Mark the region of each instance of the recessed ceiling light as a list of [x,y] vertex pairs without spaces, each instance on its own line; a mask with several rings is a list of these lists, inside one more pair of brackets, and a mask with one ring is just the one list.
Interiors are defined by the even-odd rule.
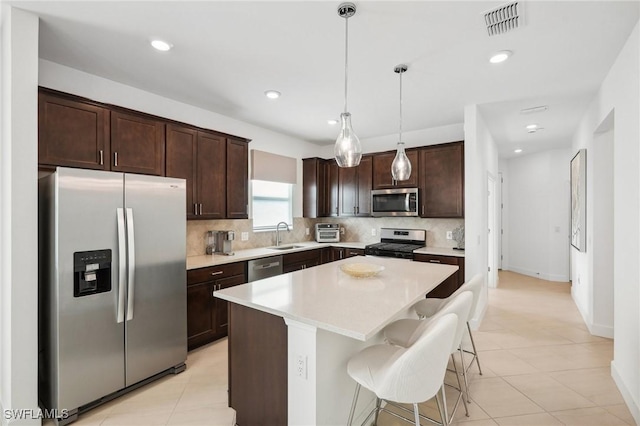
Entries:
[[535,127],[531,127],[527,126],[527,132],[530,133],[536,133],[536,132],[544,130],[544,129],[545,128],[539,127],[536,125]]
[[331,119],[327,120],[328,124],[331,125],[336,125],[338,122],[338,120],[334,119]]
[[508,50],[504,50],[502,51],[496,52],[495,54],[490,57],[489,61],[494,64],[500,63],[506,61],[512,54],[512,52]]
[[162,51],[169,51],[172,47],[172,45],[166,42],[161,40],[156,39],[151,41],[151,45],[157,50]]
[[516,149],[515,148],[514,153],[521,153],[522,151],[522,149]]
[[278,99],[281,95],[281,93],[277,91],[273,90],[268,90],[264,92],[265,96],[269,98],[270,99]]
[[535,129],[539,126],[536,124],[530,124],[526,126],[526,129],[530,130]]

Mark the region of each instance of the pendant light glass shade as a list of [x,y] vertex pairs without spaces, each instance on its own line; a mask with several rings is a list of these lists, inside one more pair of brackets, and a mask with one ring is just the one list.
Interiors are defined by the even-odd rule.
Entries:
[[353,167],[359,165],[362,155],[362,148],[359,139],[354,132],[351,123],[351,115],[348,111],[347,106],[348,59],[348,18],[354,15],[356,11],[354,3],[343,3],[338,8],[338,14],[345,19],[345,71],[344,94],[344,111],[341,115],[341,129],[335,143],[334,152],[336,161],[339,167]]
[[404,146],[404,142],[398,142],[396,155],[392,163],[392,175],[393,179],[397,181],[401,181],[408,180],[411,175],[412,167],[410,161],[405,152]]
[[399,140],[397,146],[397,151],[391,167],[392,178],[397,181],[401,181],[408,180],[411,175],[412,167],[410,161],[405,153],[404,144],[402,140],[402,74],[408,70],[407,65],[402,64],[395,67],[393,71],[400,75],[400,101]]
[[362,155],[362,148],[358,137],[353,131],[351,124],[351,114],[347,112],[341,114],[341,129],[334,148],[334,153],[336,161],[339,167],[353,167],[359,165]]

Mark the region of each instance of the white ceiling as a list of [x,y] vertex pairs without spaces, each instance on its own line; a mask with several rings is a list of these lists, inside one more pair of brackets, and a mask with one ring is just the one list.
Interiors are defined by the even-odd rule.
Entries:
[[[349,106],[355,131],[361,139],[393,134],[398,131],[398,75],[393,72],[394,65],[405,63],[410,68],[403,76],[403,129],[409,131],[463,122],[463,106],[478,103],[503,156],[509,157],[517,146],[528,152],[570,145],[571,134],[639,18],[639,1],[529,1],[524,3],[525,26],[506,34],[488,37],[482,13],[505,3],[501,1],[357,1],[357,14],[349,20]],[[333,144],[339,128],[327,125],[328,118],[338,118],[343,107],[344,73],[344,19],[337,16],[338,1],[203,1],[191,2],[13,1],[13,5],[36,12],[41,17],[40,54],[42,58],[322,145]],[[152,37],[164,38],[175,46],[170,52],[160,53],[148,46]],[[491,65],[487,59],[493,52],[505,49],[515,52],[506,63]],[[547,112],[526,116],[519,113],[520,109],[539,105],[549,105]],[[529,135],[523,127],[533,121],[546,130]],[[277,101],[267,99],[262,92],[270,88],[283,92]]]

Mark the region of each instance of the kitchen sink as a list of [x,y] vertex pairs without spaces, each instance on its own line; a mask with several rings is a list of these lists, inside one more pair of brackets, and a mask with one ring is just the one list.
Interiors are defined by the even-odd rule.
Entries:
[[288,245],[284,246],[276,246],[268,247],[269,249],[276,250],[289,250],[298,248],[302,248],[305,246],[295,245]]

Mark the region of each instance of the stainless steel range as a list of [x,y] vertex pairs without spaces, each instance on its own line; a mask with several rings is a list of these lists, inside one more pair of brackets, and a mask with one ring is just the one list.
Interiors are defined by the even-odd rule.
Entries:
[[380,235],[381,239],[381,243],[370,244],[365,247],[365,254],[369,255],[393,257],[409,259],[413,259],[413,251],[426,246],[426,230],[414,229],[381,228]]

